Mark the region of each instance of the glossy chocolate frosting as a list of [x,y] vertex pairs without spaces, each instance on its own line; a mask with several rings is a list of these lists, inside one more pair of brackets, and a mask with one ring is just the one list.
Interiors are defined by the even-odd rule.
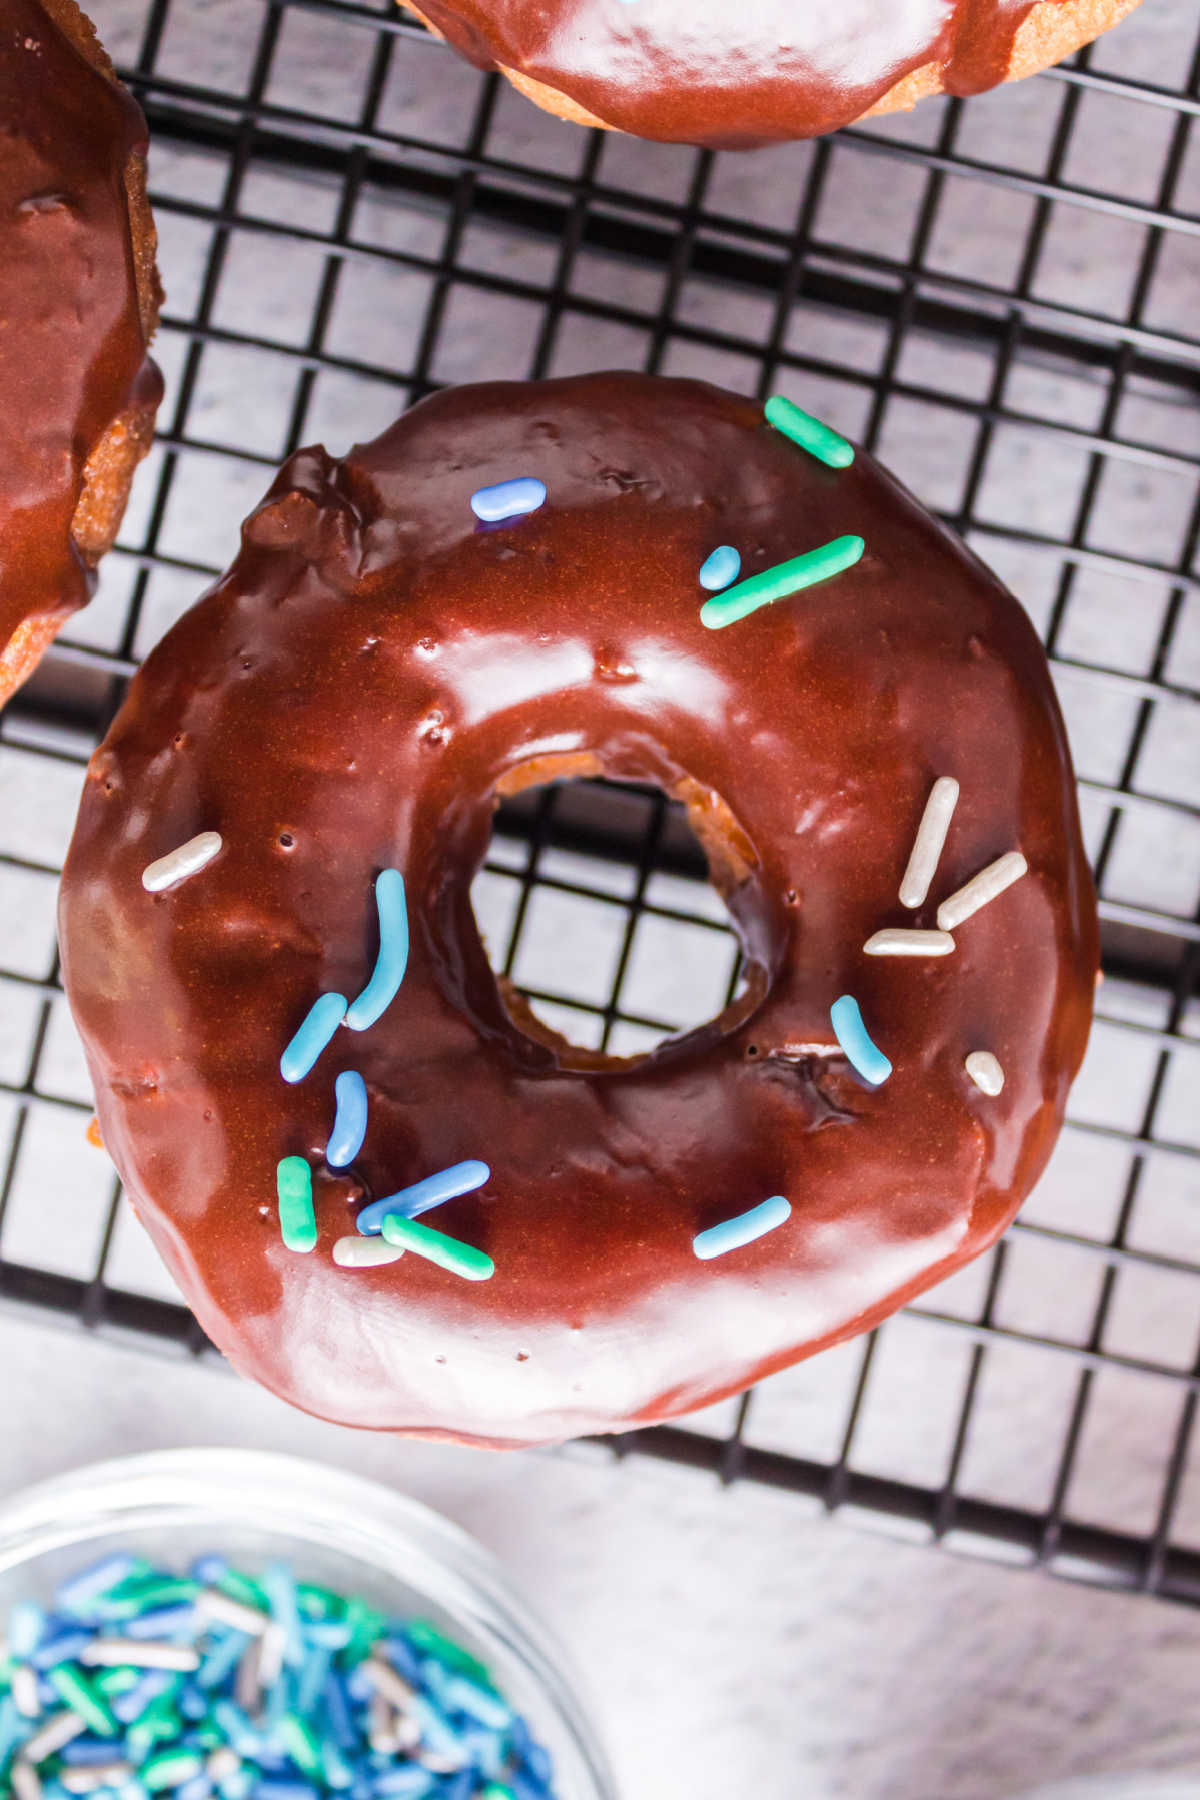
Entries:
[[756,0],[749,6],[716,0],[419,0],[419,11],[451,44],[479,66],[511,69],[567,96],[606,124],[645,138],[729,147],[821,135],[863,115],[906,75],[932,64],[939,65],[943,91],[964,96],[995,86],[1006,77],[1017,33],[1035,0]]
[[27,621],[59,622],[87,602],[93,583],[88,556],[72,533],[89,457],[115,419],[136,409],[153,407],[159,392],[159,375],[147,358],[126,180],[131,159],[146,150],[146,123],[131,96],[90,59],[37,0],[0,0],[0,653]]
[[[990,573],[863,452],[845,470],[828,469],[764,423],[760,406],[699,383],[618,374],[448,390],[339,463],[317,448],[293,456],[246,527],[239,559],[151,654],[91,766],[62,890],[61,937],[66,988],[88,1053],[102,1134],[138,1211],[203,1325],[239,1369],[311,1412],[356,1425],[515,1445],[658,1420],[708,1402],[880,1318],[992,1242],[1046,1163],[1087,1037],[1097,956],[1095,912],[1064,733],[1042,649],[1022,609]],[[655,782],[687,799],[752,965],[748,999],[719,1020],[629,1065],[607,1066],[524,1033],[508,1014],[473,921],[468,888],[486,850],[496,790],[571,770]],[[492,1180],[424,1221],[488,1252],[495,1277],[470,1284],[416,1257],[373,1271],[336,1267],[331,1244],[353,1229],[358,1204],[468,1157],[487,1161]],[[368,1031],[340,1030],[307,1079],[285,1087],[278,1056],[320,992],[359,993],[377,952],[373,881],[389,865],[407,879],[412,951],[399,996]],[[745,576],[847,532],[866,538],[857,567],[720,631],[701,626],[698,569],[717,544],[738,546]],[[881,926],[932,926],[937,904],[984,865],[1019,847],[1030,873],[956,930],[956,952],[939,960],[864,956],[863,942]],[[906,914],[896,892],[932,782],[953,774],[963,790],[927,905]],[[308,1256],[284,1249],[273,1199],[277,1161],[299,1153],[313,1165],[320,1243]],[[371,1098],[366,1143],[348,1176],[323,1168],[339,1070],[359,1069]],[[779,1193],[792,1202],[789,1222],[743,1250],[700,1263],[692,1236]],[[830,1033],[830,1003],[852,993],[895,1073],[875,1090],[853,1073]],[[164,893],[144,892],[142,868],[202,831],[219,831],[224,848],[205,869]],[[472,492],[519,475],[547,484],[540,511],[487,527],[471,515]],[[991,1050],[1008,1076],[998,1098],[971,1085],[964,1057]]]

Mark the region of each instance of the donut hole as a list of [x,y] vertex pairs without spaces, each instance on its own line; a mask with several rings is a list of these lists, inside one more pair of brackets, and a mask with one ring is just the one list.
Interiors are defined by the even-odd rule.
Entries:
[[[754,849],[727,810],[719,833],[710,826],[718,798],[684,782],[679,798],[651,785],[581,777],[549,781],[536,778],[550,769],[526,767],[535,778],[525,783],[518,771],[499,800],[485,862],[471,889],[473,913],[509,1019],[521,1035],[553,1048],[561,1067],[619,1072],[644,1060],[664,1043],[704,1029],[733,1030],[754,1008],[767,988],[760,961],[746,954],[745,892]],[[736,921],[722,895],[738,888]],[[692,826],[698,821],[709,855]]]

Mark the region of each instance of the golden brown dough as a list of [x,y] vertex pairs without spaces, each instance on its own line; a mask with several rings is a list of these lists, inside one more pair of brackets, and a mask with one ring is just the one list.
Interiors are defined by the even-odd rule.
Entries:
[[29,676],[62,624],[91,596],[91,573],[115,538],[137,464],[149,446],[162,383],[145,350],[156,326],[162,295],[155,263],[156,234],[146,192],[145,120],[117,77],[91,23],[73,0],[0,0],[0,110],[12,126],[0,149],[0,312],[8,328],[0,344],[0,704]]

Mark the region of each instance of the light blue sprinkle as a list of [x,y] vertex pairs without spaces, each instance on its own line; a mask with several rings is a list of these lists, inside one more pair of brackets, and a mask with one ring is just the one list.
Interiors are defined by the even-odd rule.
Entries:
[[470,1159],[455,1164],[393,1194],[371,1203],[357,1216],[357,1230],[364,1235],[379,1234],[384,1218],[390,1213],[413,1219],[448,1200],[468,1193],[484,1185],[490,1178],[490,1167],[482,1161]]
[[288,1565],[279,1561],[273,1561],[266,1566],[262,1579],[274,1619],[285,1635],[285,1661],[292,1667],[303,1667],[305,1655],[294,1575]]
[[41,1607],[32,1602],[21,1601],[14,1604],[9,1611],[8,1640],[10,1653],[15,1658],[23,1660],[30,1656],[40,1641],[45,1622],[45,1615]]
[[511,1721],[512,1712],[497,1695],[460,1675],[452,1675],[446,1679],[442,1692],[443,1703],[452,1711],[463,1712],[495,1731],[505,1730]]
[[6,1695],[0,1702],[0,1770],[4,1766],[12,1750],[28,1733],[28,1723],[17,1707],[11,1695]]
[[325,1159],[330,1168],[342,1168],[352,1163],[362,1147],[367,1127],[368,1103],[366,1086],[361,1075],[352,1069],[338,1073],[335,1083],[336,1108],[335,1119],[325,1152]]
[[129,1552],[114,1552],[97,1561],[62,1584],[57,1591],[57,1602],[64,1611],[77,1612],[93,1600],[109,1591],[138,1568],[138,1560]]
[[745,1213],[722,1222],[696,1235],[693,1240],[693,1250],[699,1260],[710,1260],[747,1245],[780,1226],[791,1216],[791,1205],[785,1197],[776,1194]]
[[422,1800],[433,1789],[433,1776],[427,1771],[418,1767],[409,1766],[394,1768],[376,1777],[371,1785],[373,1795],[391,1797],[391,1800]]
[[380,1017],[399,989],[407,965],[409,937],[403,877],[397,869],[385,869],[378,876],[375,887],[380,937],[379,949],[374,971],[368,985],[351,1004],[345,1015],[345,1022],[353,1030],[365,1030]]
[[347,1015],[347,1000],[339,993],[324,993],[316,1000],[280,1058],[280,1072],[284,1081],[295,1084],[307,1076]]
[[199,1686],[203,1689],[219,1688],[235,1668],[246,1648],[247,1642],[246,1635],[232,1628],[211,1628],[216,1634],[216,1640],[205,1655],[195,1677]]
[[544,483],[533,477],[519,477],[477,490],[471,497],[470,506],[476,517],[485,522],[496,522],[531,513],[543,505],[547,497],[547,490]]
[[735,546],[726,544],[718,547],[709,555],[700,568],[698,579],[701,586],[710,591],[718,591],[732,584],[739,576],[741,565],[740,553]]
[[853,1067],[866,1081],[875,1086],[881,1085],[892,1075],[893,1064],[875,1045],[865,1027],[858,1004],[851,995],[843,995],[833,1003],[830,1014],[831,1024],[839,1044]]
[[174,1800],[209,1800],[214,1788],[213,1779],[206,1774],[202,1773],[176,1787],[174,1791]]
[[196,1609],[189,1601],[156,1608],[123,1621],[122,1628],[123,1634],[131,1638],[149,1640],[190,1634],[195,1630]]

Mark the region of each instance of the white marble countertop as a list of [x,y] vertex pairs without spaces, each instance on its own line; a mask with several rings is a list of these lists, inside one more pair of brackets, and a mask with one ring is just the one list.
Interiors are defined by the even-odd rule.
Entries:
[[371,1476],[436,1507],[484,1540],[574,1651],[627,1800],[1005,1800],[1046,1779],[1093,1772],[1174,1767],[1200,1782],[1200,1719],[1194,1699],[1200,1659],[1200,1614],[884,1539],[812,1512],[793,1497],[741,1485],[724,1491],[697,1474],[636,1461],[618,1467],[603,1456],[476,1452],[358,1434],[309,1419],[214,1367],[164,1359],[11,1314],[0,1314],[0,1486],[5,1492],[88,1460],[170,1446],[226,1443],[304,1454]]

